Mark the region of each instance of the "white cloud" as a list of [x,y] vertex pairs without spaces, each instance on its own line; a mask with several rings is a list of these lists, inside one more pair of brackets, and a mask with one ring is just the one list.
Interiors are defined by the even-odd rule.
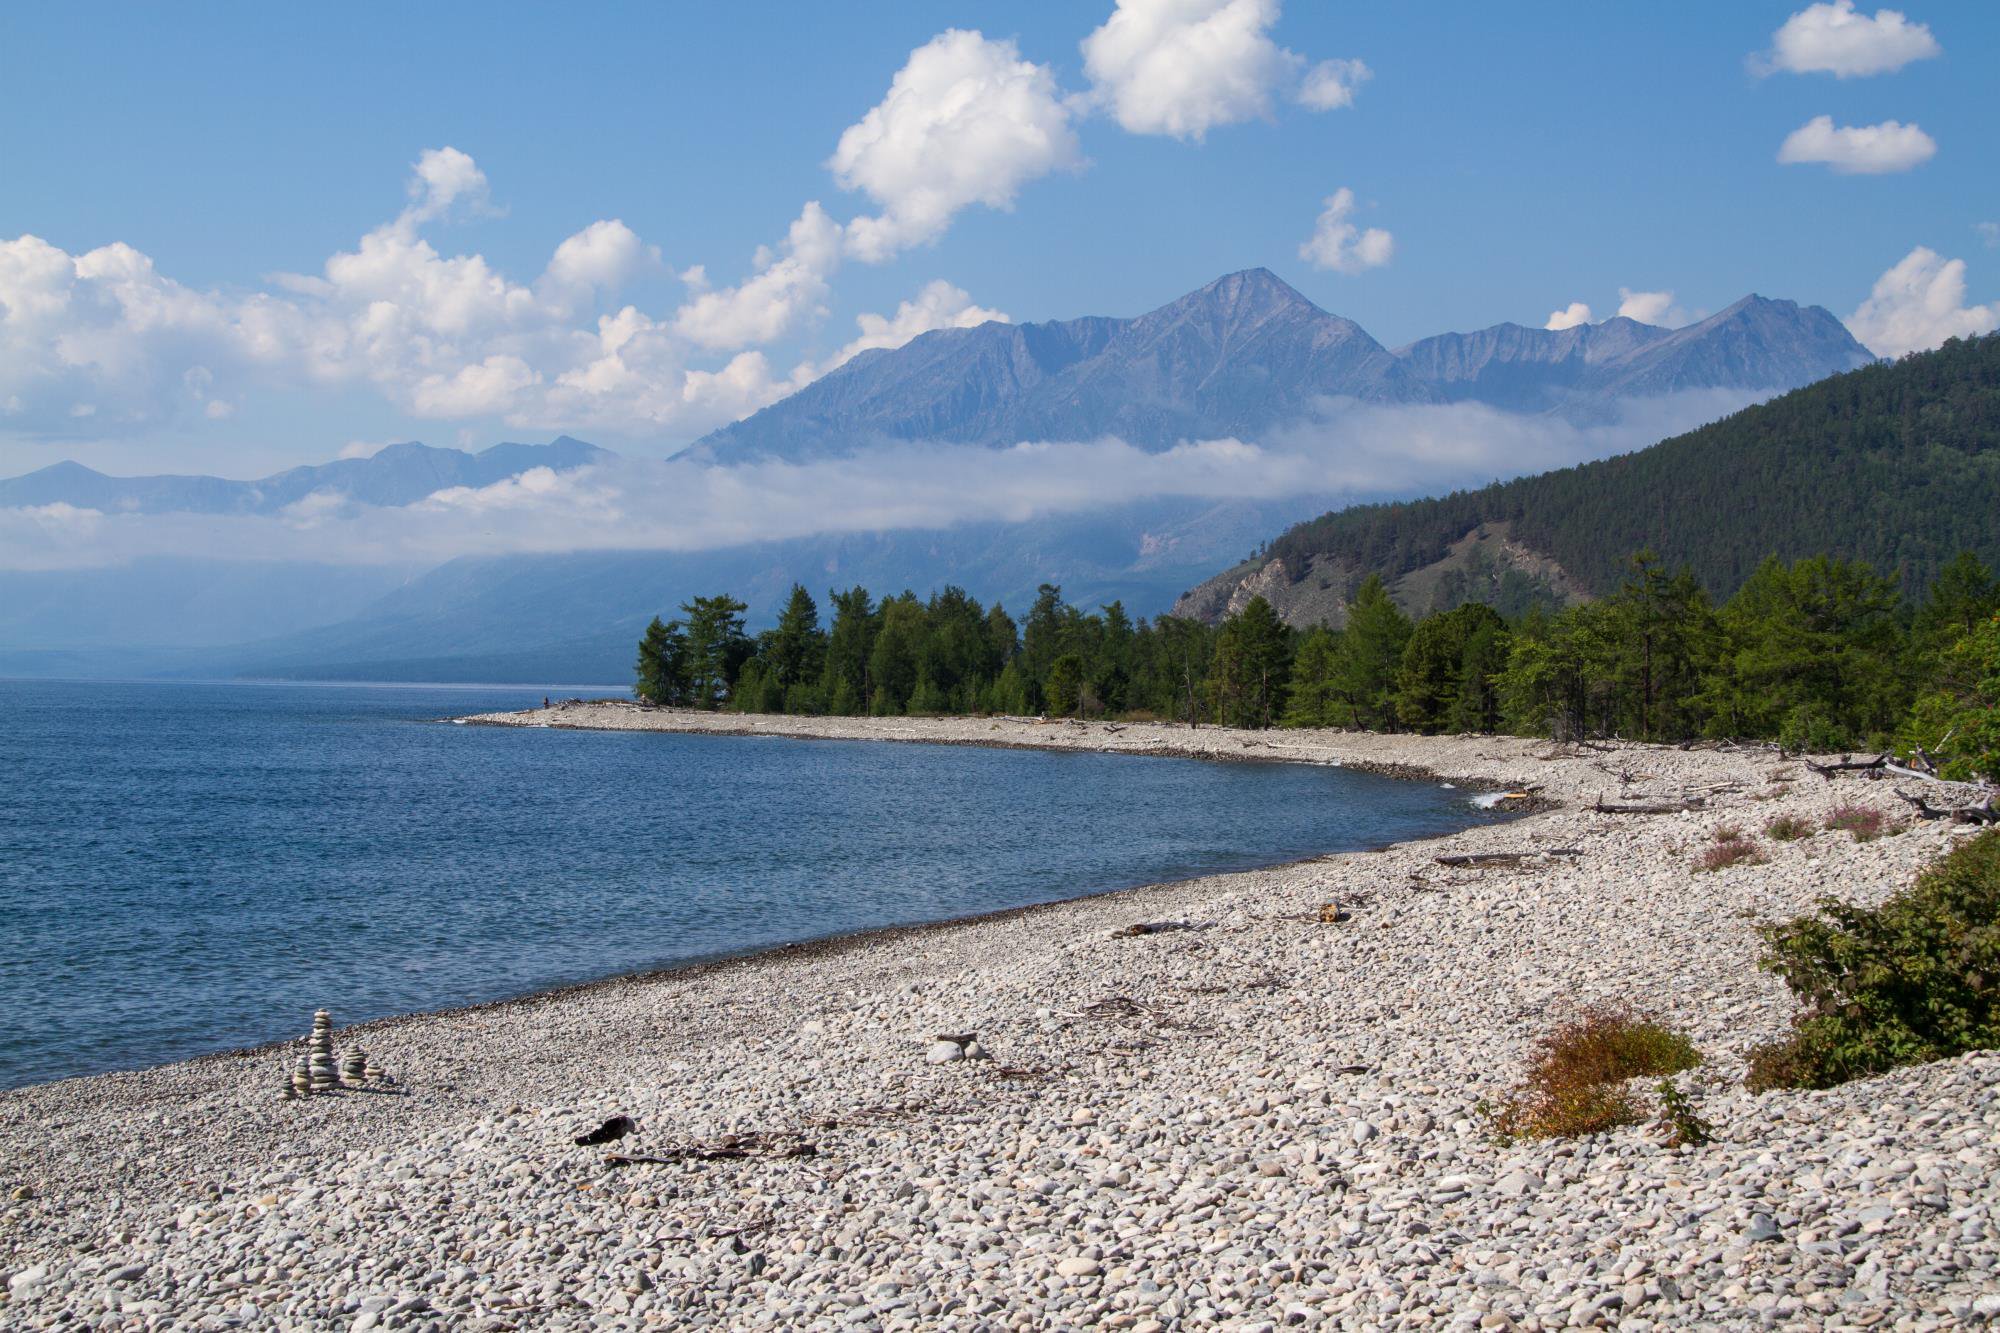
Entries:
[[1299,249],[1299,256],[1316,267],[1346,274],[1352,274],[1387,264],[1395,253],[1392,233],[1378,228],[1361,229],[1349,219],[1355,208],[1355,199],[1350,189],[1343,186],[1325,200],[1313,234]]
[[850,252],[866,262],[882,262],[908,247],[936,239],[959,211],[975,203],[1009,209],[1022,186],[1052,171],[1077,164],[1080,156],[1068,109],[1049,68],[1023,60],[1012,40],[989,40],[978,32],[952,29],[913,51],[882,101],[843,133],[826,165],[843,188],[865,192],[882,210],[878,216],[857,218],[847,226]]
[[813,535],[922,529],[1078,515],[1152,499],[1193,498],[1209,503],[1319,496],[1367,497],[1468,485],[1624,452],[1739,409],[1754,395],[1706,392],[1628,401],[1612,424],[1588,427],[1474,404],[1390,406],[1329,399],[1309,418],[1259,441],[1214,438],[1151,453],[1119,441],[1024,441],[1002,449],[911,441],[817,462],[709,465],[693,460],[622,459],[562,473],[537,468],[487,487],[447,489],[406,507],[371,507],[338,495],[317,495],[271,517],[104,513],[65,506],[0,510],[0,569],[97,567],[150,556],[228,551],[240,559],[300,559],[339,564],[424,564],[464,555],[595,550],[695,551]]
[[1751,59],[1755,72],[1830,73],[1842,78],[1891,73],[1914,61],[1940,55],[1942,49],[1926,25],[1909,21],[1901,11],[1880,8],[1872,18],[1855,11],[1853,0],[1836,0],[1811,5],[1793,15],[1774,33],[1771,51]]
[[1615,314],[1646,324],[1677,329],[1690,321],[1687,313],[1675,304],[1673,291],[1642,291],[1620,286],[1619,291],[1621,302]]
[[1295,95],[1296,101],[1312,110],[1325,111],[1353,105],[1360,85],[1372,77],[1372,72],[1362,60],[1331,59],[1320,62],[1306,74]]
[[2000,222],[1983,221],[1974,224],[1974,228],[1981,238],[1984,245],[1988,248],[2000,247]]
[[864,350],[899,348],[921,334],[939,329],[973,327],[990,321],[1011,322],[1006,313],[976,305],[965,291],[943,280],[934,280],[923,288],[916,297],[901,302],[893,315],[866,313],[856,316],[861,335],[839,350],[818,372],[823,373],[847,362]]
[[1558,331],[1589,324],[1593,321],[1592,307],[1582,302],[1571,302],[1566,309],[1561,309],[1551,312],[1544,326],[1546,330]]
[[1785,138],[1776,158],[1782,164],[1822,163],[1843,174],[1880,174],[1907,171],[1930,159],[1938,151],[1935,141],[1914,123],[1906,125],[1893,120],[1870,126],[1836,127],[1830,116],[1817,116]]
[[404,216],[412,224],[446,217],[457,205],[474,214],[491,209],[489,182],[472,157],[452,147],[425,150],[413,167],[408,189],[411,202]]
[[675,331],[697,345],[710,350],[735,350],[772,341],[793,331],[803,322],[823,314],[831,277],[841,259],[841,229],[816,202],[808,202],[790,227],[781,252],[759,251],[754,276],[734,288],[701,291],[675,313]]
[[1933,250],[1919,246],[1877,279],[1870,295],[1845,322],[1858,340],[1879,356],[1892,357],[1937,347],[1951,337],[1981,335],[2000,327],[2000,302],[1966,305],[1965,262],[1959,259],[1945,260]]
[[511,426],[695,435],[754,410],[802,384],[801,369],[781,376],[749,349],[786,335],[823,313],[843,244],[842,227],[815,204],[807,205],[776,252],[759,252],[752,276],[735,287],[710,288],[702,271],[683,271],[690,295],[678,310],[659,318],[631,305],[600,309],[638,275],[665,268],[656,252],[619,219],[598,220],[562,241],[532,285],[512,280],[480,254],[442,254],[424,233],[447,213],[485,204],[487,180],[467,154],[434,149],[413,168],[407,207],[308,274],[274,274],[266,290],[245,295],[187,288],[160,274],[149,257],[121,243],[74,255],[33,235],[0,242],[0,414],[8,432],[25,435],[104,437],[160,425],[177,417],[218,420],[234,412],[242,389],[368,388],[415,417],[500,418]]
[[1359,60],[1327,60],[1307,70],[1306,58],[1278,45],[1268,34],[1280,15],[1279,0],[1118,0],[1113,14],[1080,44],[1094,96],[1128,132],[1200,140],[1212,128],[1270,116],[1274,96],[1284,90],[1308,109],[1327,110],[1351,105],[1357,88],[1371,73]]
[[553,253],[540,284],[545,299],[557,302],[584,300],[597,293],[615,294],[645,268],[659,266],[661,257],[657,247],[647,246],[621,219],[600,220],[564,240]]

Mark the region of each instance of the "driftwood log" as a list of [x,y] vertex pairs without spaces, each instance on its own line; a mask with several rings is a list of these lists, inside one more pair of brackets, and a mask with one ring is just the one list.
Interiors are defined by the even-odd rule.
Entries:
[[605,1165],[613,1167],[641,1164],[674,1164],[686,1161],[730,1160],[753,1158],[793,1158],[814,1156],[818,1151],[816,1145],[796,1135],[759,1133],[725,1135],[716,1139],[665,1148],[650,1154],[606,1154],[603,1159]]
[[1928,820],[1949,820],[1955,823],[2000,825],[2000,808],[1996,808],[1996,796],[1990,793],[1981,801],[1961,806],[1933,806],[1918,795],[1899,790],[1895,793],[1903,800],[1911,805],[1919,817]]
[[1607,803],[1601,797],[1591,808],[1594,812],[1610,814],[1663,814],[1682,813],[1702,809],[1706,806],[1706,798],[1697,796],[1669,802],[1629,802]]
[[1543,858],[1581,856],[1580,848],[1551,848],[1528,851],[1479,853],[1442,855],[1434,857],[1435,864],[1448,867],[1477,869],[1517,865],[1525,861]]

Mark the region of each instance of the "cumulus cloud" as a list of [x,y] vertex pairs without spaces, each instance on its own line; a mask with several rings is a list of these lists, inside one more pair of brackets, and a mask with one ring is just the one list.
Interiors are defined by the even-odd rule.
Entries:
[[0,510],[0,568],[41,569],[101,566],[152,556],[229,551],[238,558],[416,566],[464,555],[607,550],[697,551],[806,536],[951,528],[963,524],[1072,516],[1154,499],[1291,500],[1312,496],[1359,498],[1448,489],[1624,452],[1742,408],[1756,395],[1709,391],[1627,401],[1614,422],[1588,427],[1471,404],[1396,406],[1328,399],[1308,418],[1259,441],[1214,438],[1151,453],[1115,439],[1022,442],[1005,448],[899,442],[837,459],[716,465],[688,459],[620,459],[568,472],[534,469],[487,487],[446,489],[405,507],[370,507],[337,495],[317,495],[275,517],[113,514],[67,505]]
[[[1642,291],[1620,286],[1619,291],[1621,302],[1615,314],[1646,324],[1672,328],[1677,328],[1689,322],[1686,312],[1675,304],[1673,291]],[[1583,322],[1588,322],[1588,311],[1586,307]]]
[[411,202],[404,216],[412,224],[446,217],[456,206],[475,213],[491,211],[489,182],[471,156],[451,146],[423,151],[414,167],[407,187]]
[[1341,108],[1353,105],[1359,86],[1373,76],[1370,68],[1360,59],[1329,59],[1316,64],[1304,77],[1295,95],[1297,101],[1310,109],[1321,111]]
[[827,166],[841,187],[866,193],[883,211],[853,220],[846,229],[849,250],[865,262],[883,262],[905,248],[937,239],[959,211],[975,203],[1006,210],[1025,184],[1080,160],[1069,108],[1049,68],[1024,60],[1012,40],[989,40],[978,32],[953,29],[915,50],[895,76],[885,98],[842,134]]
[[1571,302],[1566,309],[1561,309],[1551,312],[1544,326],[1546,330],[1558,331],[1589,324],[1593,321],[1592,309],[1588,304],[1581,302]]
[[1096,104],[1104,105],[1127,132],[1201,140],[1211,128],[1271,115],[1274,97],[1285,92],[1311,110],[1326,110],[1348,106],[1371,71],[1359,60],[1326,60],[1308,69],[1306,58],[1278,45],[1268,34],[1280,15],[1279,0],[1118,0],[1113,14],[1080,44]]
[[699,346],[712,350],[732,350],[767,343],[793,331],[804,320],[822,315],[830,291],[829,278],[841,263],[841,229],[816,202],[808,202],[790,228],[780,251],[760,250],[755,259],[756,274],[736,287],[701,292],[680,308],[675,317],[675,330]]
[[1841,174],[1881,174],[1907,171],[1930,159],[1938,151],[1935,141],[1915,124],[1905,124],[1892,120],[1869,126],[1836,127],[1829,115],[1817,116],[1785,138],[1776,158],[1782,164],[1825,164]]
[[1983,221],[1974,224],[1974,228],[1987,248],[1993,248],[2000,247],[2000,222],[1988,221]]
[[1391,232],[1378,228],[1362,229],[1350,219],[1356,205],[1352,190],[1342,187],[1324,201],[1312,236],[1299,247],[1299,256],[1317,268],[1350,275],[1389,263],[1394,254],[1394,241]]
[[861,335],[840,349],[818,372],[832,370],[865,350],[899,348],[923,333],[945,328],[970,328],[986,322],[1011,322],[1007,313],[975,304],[967,292],[943,280],[933,280],[913,298],[901,302],[893,315],[866,313],[856,316]]
[[1856,11],[1852,0],[1834,0],[1830,3],[1816,3],[1794,14],[1774,33],[1771,50],[1750,60],[1755,72],[1830,73],[1841,79],[1893,72],[1914,61],[1939,56],[1943,50],[1926,25],[1912,22],[1900,11],[1880,8],[1872,18]]
[[411,169],[407,207],[308,274],[274,274],[267,290],[244,295],[189,288],[158,272],[151,258],[121,243],[74,255],[33,235],[0,242],[0,432],[54,437],[140,430],[186,415],[217,421],[234,413],[242,388],[368,387],[413,416],[432,419],[498,418],[517,427],[665,432],[687,438],[758,409],[867,346],[892,346],[929,328],[1001,317],[947,282],[934,283],[890,316],[860,316],[860,337],[827,365],[775,370],[762,349],[824,314],[844,248],[844,229],[815,202],[806,205],[779,245],[754,255],[751,276],[733,286],[712,287],[699,266],[678,274],[690,290],[678,309],[658,316],[619,300],[624,289],[644,273],[667,273],[658,251],[619,219],[598,220],[561,241],[533,283],[516,282],[479,254],[442,254],[426,233],[448,214],[488,205],[489,185],[472,158],[452,148],[426,152]]
[[1967,306],[1966,264],[1961,259],[1947,259],[1920,245],[1876,280],[1870,295],[1845,322],[1858,340],[1878,355],[1889,357],[1935,348],[1951,337],[1982,335],[2000,327],[2000,302]]
[[550,259],[539,285],[545,301],[578,303],[596,294],[615,294],[647,267],[656,267],[662,262],[658,248],[646,245],[621,219],[600,220],[562,241]]

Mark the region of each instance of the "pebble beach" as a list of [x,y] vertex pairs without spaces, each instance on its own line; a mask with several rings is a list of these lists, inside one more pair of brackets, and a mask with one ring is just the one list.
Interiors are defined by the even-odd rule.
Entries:
[[[1353,766],[1493,793],[1524,813],[1455,836],[841,940],[334,1032],[338,1048],[362,1046],[395,1080],[281,1101],[304,1042],[0,1093],[0,1328],[598,1329],[1672,1329],[1985,1327],[2000,1317],[2000,1055],[1983,1052],[1821,1092],[1745,1093],[1743,1052],[1782,1033],[1792,1012],[1788,991],[1758,967],[1757,924],[1793,916],[1826,895],[1873,903],[1902,888],[1970,831],[1909,818],[1890,781],[1825,780],[1773,751],[1555,745],[1540,741],[982,719],[757,718],[575,702],[466,724],[684,731],[1082,749]],[[1479,1111],[1518,1079],[1532,1042],[1566,1017],[1605,1003],[1646,1011],[1691,1037],[1704,1062],[1678,1080],[1715,1139],[1678,1148],[1651,1122],[1581,1139],[1497,1143]],[[1707,872],[1694,864],[1721,825],[1744,830],[1766,860]],[[1879,808],[1897,831],[1867,842],[1822,826],[1836,804]],[[1820,830],[1790,843],[1761,832],[1782,814]],[[1674,814],[1605,813],[1597,804],[1689,803]],[[597,1146],[574,1141],[619,1116],[628,1132]],[[1519,854],[1481,866],[1439,861],[1486,852]]]

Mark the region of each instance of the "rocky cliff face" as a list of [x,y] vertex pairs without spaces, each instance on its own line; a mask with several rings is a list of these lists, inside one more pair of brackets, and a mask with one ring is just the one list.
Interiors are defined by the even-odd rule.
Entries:
[[[1394,579],[1389,585],[1391,597],[1413,617],[1475,600],[1513,611],[1534,603],[1554,607],[1587,600],[1589,593],[1555,561],[1517,541],[1506,522],[1480,523],[1451,546],[1443,558]],[[1172,613],[1213,623],[1239,612],[1253,597],[1263,596],[1286,622],[1302,629],[1323,623],[1337,629],[1344,625],[1347,605],[1368,572],[1347,561],[1322,556],[1309,558],[1296,570],[1282,558],[1248,561],[1204,581],[1178,598]]]

